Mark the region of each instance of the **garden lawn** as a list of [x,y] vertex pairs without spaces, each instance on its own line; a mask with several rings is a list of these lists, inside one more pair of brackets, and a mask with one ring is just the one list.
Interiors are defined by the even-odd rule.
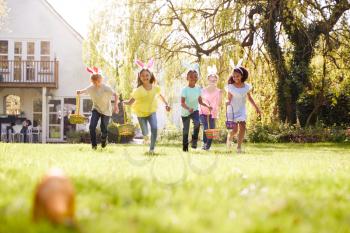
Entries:
[[[153,156],[145,155],[146,147],[135,145],[112,145],[104,150],[92,151],[88,145],[42,145],[0,144],[0,233],[55,232],[109,233],[156,232],[199,232],[229,232],[308,232],[327,233],[350,232],[350,144],[247,144],[245,154],[226,153],[223,146],[215,145],[212,152],[193,151],[187,154],[183,153],[180,146],[157,146],[158,155]],[[33,191],[40,178],[49,167],[61,167],[72,180],[76,190],[77,200],[76,216],[80,229],[75,230],[52,226],[46,223],[35,225],[30,222],[33,195]]]

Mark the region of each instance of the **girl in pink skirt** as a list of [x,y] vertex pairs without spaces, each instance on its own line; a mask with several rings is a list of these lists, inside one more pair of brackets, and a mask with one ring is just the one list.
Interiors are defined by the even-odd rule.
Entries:
[[203,132],[203,150],[209,150],[212,143],[212,139],[208,139],[204,131],[209,128],[211,129],[215,128],[215,121],[218,117],[218,114],[222,97],[222,90],[217,87],[218,80],[219,78],[217,74],[217,70],[215,66],[208,66],[208,77],[207,75],[208,82],[208,86],[202,89],[202,93],[201,94],[203,102],[212,107],[211,111],[207,108],[200,107],[200,119],[204,129]]

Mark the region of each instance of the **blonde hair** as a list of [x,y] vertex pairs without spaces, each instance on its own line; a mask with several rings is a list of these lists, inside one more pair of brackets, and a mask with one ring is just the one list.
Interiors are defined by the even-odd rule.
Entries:
[[211,77],[216,77],[217,81],[219,78],[217,74],[211,74],[207,76],[207,80],[208,79]]
[[100,74],[92,74],[90,78],[92,82],[93,82],[100,78],[102,79],[104,77]]

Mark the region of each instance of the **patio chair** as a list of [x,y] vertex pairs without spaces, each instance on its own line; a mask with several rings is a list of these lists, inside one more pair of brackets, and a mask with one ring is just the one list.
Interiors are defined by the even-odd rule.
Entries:
[[7,139],[7,127],[11,124],[2,124],[1,131],[1,141],[4,142],[13,142],[15,141],[15,137],[14,133],[11,132],[10,131]]
[[32,142],[36,143],[37,142],[41,142],[41,130],[40,126],[36,126],[38,127],[32,127],[31,132],[31,138]]
[[33,127],[31,126],[29,126],[27,132],[27,139],[28,143],[32,143],[33,141]]
[[14,132],[9,133],[10,138],[12,138],[12,141],[10,140],[12,142],[21,142],[22,137],[23,137],[25,136],[21,133],[20,133],[22,126],[23,125],[17,125],[13,126],[13,128]]
[[2,142],[7,142],[7,138],[6,129],[2,128],[1,129],[1,138],[0,138]]

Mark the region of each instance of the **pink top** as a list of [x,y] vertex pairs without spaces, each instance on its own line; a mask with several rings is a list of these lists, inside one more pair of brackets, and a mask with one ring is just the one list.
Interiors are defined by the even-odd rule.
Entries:
[[212,114],[212,118],[218,118],[219,107],[220,104],[221,90],[218,88],[212,92],[209,92],[207,88],[203,89],[202,90],[202,94],[201,94],[203,102],[207,104],[213,108],[210,114],[209,109],[203,106],[200,106],[200,114],[204,114],[207,115]]

